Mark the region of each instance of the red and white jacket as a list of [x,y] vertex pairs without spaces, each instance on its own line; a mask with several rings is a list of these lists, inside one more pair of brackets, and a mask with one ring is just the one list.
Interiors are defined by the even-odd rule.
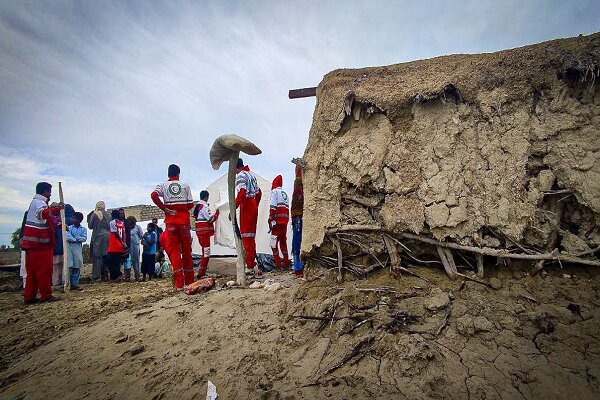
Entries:
[[22,245],[23,250],[44,248],[46,246],[52,246],[55,244],[54,219],[59,213],[59,207],[49,207],[47,203],[49,199],[37,193],[33,198],[30,204],[23,230]]
[[214,235],[214,223],[218,218],[219,214],[218,210],[213,217],[210,210],[209,205],[206,201],[200,200],[197,204],[194,212],[194,216],[196,220],[195,225],[195,229],[198,236],[210,236]]
[[256,202],[259,203],[261,199],[262,193],[258,184],[256,178],[252,172],[251,173],[248,166],[244,166],[241,171],[237,173],[236,178],[236,197],[235,202],[236,208],[240,206],[242,202],[246,199],[252,198],[256,198]]
[[289,219],[289,201],[287,193],[282,188],[282,176],[278,175],[273,181],[270,202],[270,214],[269,218],[270,224],[274,221],[276,225],[280,225],[287,226]]
[[115,219],[110,221],[109,225],[110,237],[109,235],[108,253],[123,253],[126,249],[124,243],[126,239],[125,236],[125,229],[124,224],[121,220]]
[[[156,205],[163,210],[166,208],[176,211],[176,215],[170,215],[166,214],[165,219],[165,224],[189,225],[190,221],[190,216],[189,212],[193,207],[193,197],[189,185],[179,181],[179,176],[175,177],[170,177],[169,180],[156,186],[155,190],[151,194],[151,198]],[[162,202],[159,197],[162,197]]]

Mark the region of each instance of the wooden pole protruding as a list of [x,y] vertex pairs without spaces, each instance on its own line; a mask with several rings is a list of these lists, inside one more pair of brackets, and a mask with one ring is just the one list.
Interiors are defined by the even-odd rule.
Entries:
[[234,152],[229,159],[228,174],[228,193],[230,213],[236,244],[236,250],[238,255],[236,263],[236,281],[239,286],[246,286],[245,264],[246,254],[241,238],[240,230],[237,221],[237,216],[235,202],[235,192],[236,170],[237,163],[239,156],[239,152]]
[[[62,233],[61,231],[63,250],[63,290],[66,292],[70,287],[70,277],[68,265],[68,253],[66,235],[66,229],[67,223],[65,214],[65,210],[64,206],[63,207],[60,211],[60,215],[62,226]],[[59,201],[64,205],[64,195],[63,197],[62,183],[60,182],[58,183],[59,193]]]
[[293,89],[289,90],[289,94],[288,95],[289,99],[303,98],[308,97],[315,97],[316,95],[316,87],[311,87],[309,88]]

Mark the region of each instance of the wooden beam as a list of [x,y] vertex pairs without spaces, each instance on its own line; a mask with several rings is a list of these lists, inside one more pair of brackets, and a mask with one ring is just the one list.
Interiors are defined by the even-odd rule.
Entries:
[[311,87],[309,88],[293,89],[289,90],[289,94],[288,95],[289,99],[303,98],[308,97],[315,97],[316,95],[316,87]]

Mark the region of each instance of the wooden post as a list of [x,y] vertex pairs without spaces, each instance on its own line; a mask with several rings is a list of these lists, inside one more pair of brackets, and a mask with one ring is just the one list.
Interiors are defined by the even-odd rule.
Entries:
[[450,249],[444,248],[440,246],[437,246],[437,250],[443,265],[448,275],[451,280],[455,280],[457,277],[457,269],[455,264],[453,255]]
[[484,276],[484,258],[482,254],[476,254],[477,264],[477,274],[479,278],[483,278]]
[[394,242],[388,235],[384,234],[383,237],[384,243],[388,252],[390,256],[390,273],[395,276],[398,272],[401,266],[401,259],[398,251],[396,246]]
[[240,286],[246,286],[245,263],[246,254],[241,238],[240,230],[237,221],[237,216],[235,202],[235,193],[236,173],[237,163],[239,156],[239,151],[237,151],[229,158],[228,179],[228,195],[231,220],[233,227],[236,245],[237,258],[236,267],[237,284]]
[[66,229],[67,223],[65,215],[64,203],[64,199],[62,187],[62,183],[60,182],[58,183],[59,189],[59,199],[60,203],[63,203],[63,207],[60,211],[60,215],[62,226],[62,233],[61,233],[63,249],[63,290],[66,292],[70,287],[70,277],[68,265],[68,252],[66,236]]
[[337,235],[331,235],[330,238],[334,246],[337,250],[337,256],[338,272],[337,277],[336,279],[338,283],[342,283],[343,281],[343,256],[341,243]]

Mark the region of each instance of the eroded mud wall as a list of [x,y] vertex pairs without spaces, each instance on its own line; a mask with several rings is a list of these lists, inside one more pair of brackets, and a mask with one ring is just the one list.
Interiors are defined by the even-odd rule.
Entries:
[[352,224],[378,224],[389,230],[427,234],[439,239],[448,238],[461,243],[499,247],[514,243],[539,249],[560,246],[563,251],[578,253],[600,245],[600,232],[595,222],[600,221],[600,69],[600,33],[590,36],[553,41],[492,54],[448,56],[385,67],[334,71],[326,76],[317,89],[317,104],[305,155],[305,210],[303,252],[309,252],[322,244],[327,229]]

